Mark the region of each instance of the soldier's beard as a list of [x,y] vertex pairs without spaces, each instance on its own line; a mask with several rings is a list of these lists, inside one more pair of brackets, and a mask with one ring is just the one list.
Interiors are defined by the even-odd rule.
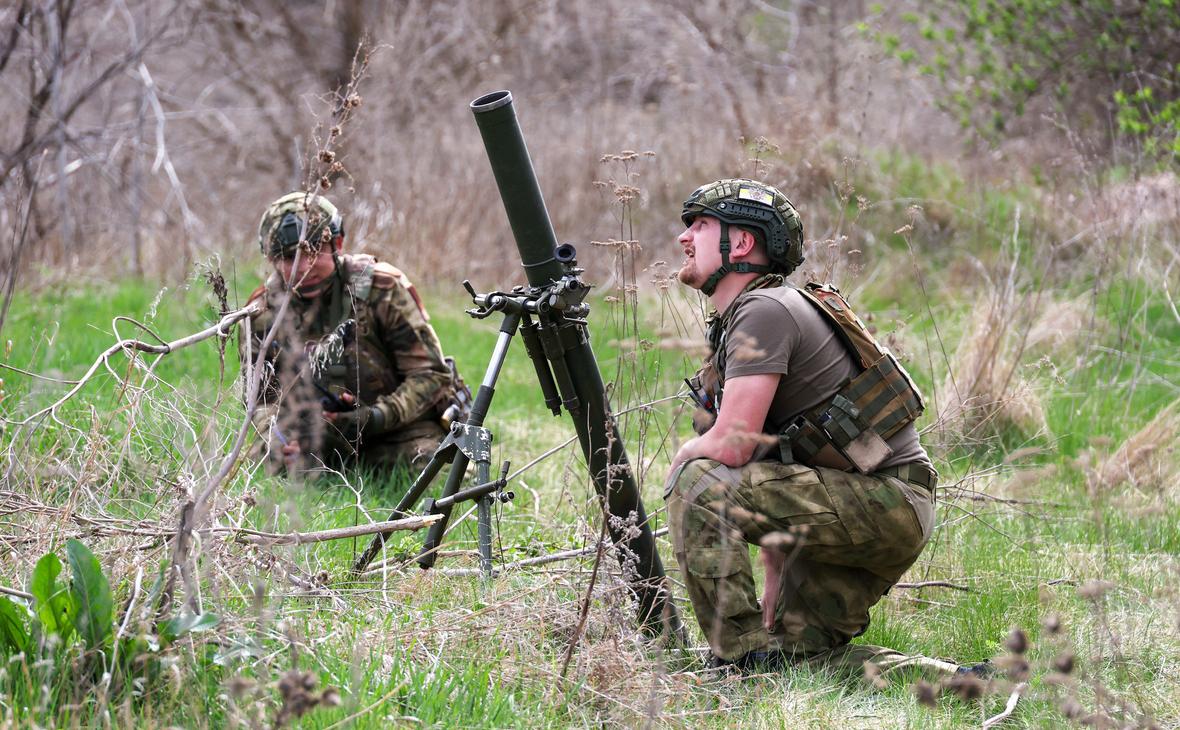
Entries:
[[692,288],[699,288],[703,280],[696,266],[696,259],[693,257],[687,257],[678,272],[677,277],[681,283]]

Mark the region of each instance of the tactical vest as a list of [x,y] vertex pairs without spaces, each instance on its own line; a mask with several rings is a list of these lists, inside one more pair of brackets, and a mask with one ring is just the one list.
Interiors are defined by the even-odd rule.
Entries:
[[[860,372],[842,385],[834,395],[816,407],[800,415],[779,432],[780,456],[784,462],[811,463],[826,447],[830,447],[862,473],[874,472],[893,452],[884,441],[919,417],[925,408],[920,392],[908,374],[888,349],[878,343],[836,288],[827,284],[808,282],[799,292],[832,328],[853,358]],[[713,338],[720,378],[715,399],[719,406],[724,378],[724,329]]]
[[[416,290],[396,267],[364,254],[341,256],[342,277],[336,275],[332,283],[333,290],[323,294],[315,321],[304,324],[311,330],[299,333],[308,338],[303,353],[306,358],[311,382],[329,410],[342,408],[336,402],[342,392],[353,393],[361,403],[372,404],[381,396],[393,393],[401,383],[401,379],[374,324],[371,298],[374,290],[391,290],[400,279],[415,301],[424,318],[428,317]],[[281,290],[269,290],[265,283],[251,295],[251,300],[262,295],[268,296],[268,307],[276,309]],[[435,406],[441,410],[450,404],[453,389],[443,389]],[[272,345],[276,352],[280,349],[277,339]]]

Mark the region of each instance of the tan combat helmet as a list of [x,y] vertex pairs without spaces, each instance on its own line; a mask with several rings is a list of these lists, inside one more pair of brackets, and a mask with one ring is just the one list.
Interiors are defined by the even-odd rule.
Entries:
[[[723,264],[709,278],[700,289],[707,295],[712,294],[721,278],[731,272],[748,272],[789,274],[803,262],[803,226],[799,214],[787,197],[774,187],[748,179],[723,179],[699,187],[684,201],[681,217],[687,227],[699,215],[712,216],[721,221],[720,250]],[[769,266],[745,262],[731,263],[730,258],[729,224],[753,230],[756,239],[764,245],[771,262]]]
[[259,244],[262,254],[268,258],[292,257],[300,244],[304,244],[312,250],[317,251],[344,232],[342,217],[337,208],[323,196],[297,191],[285,195],[270,204],[263,214],[259,224]]

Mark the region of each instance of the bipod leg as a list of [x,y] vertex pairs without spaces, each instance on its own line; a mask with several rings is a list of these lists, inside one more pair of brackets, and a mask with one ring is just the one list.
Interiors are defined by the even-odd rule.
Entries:
[[[427,464],[387,519],[390,521],[410,516],[409,511],[426,490],[445,464],[450,463],[458,452],[454,434],[455,430],[452,426],[452,432],[441,441]],[[379,532],[372,540],[364,552],[354,562],[352,573],[357,574],[363,572],[383,548],[388,534]]]
[[427,511],[433,514],[441,514],[442,518],[431,525],[417,561],[423,569],[431,568],[435,563],[437,550],[445,533],[452,506],[468,464],[474,460],[482,478],[479,483],[486,484],[491,456],[492,433],[483,424],[495,392],[495,385],[504,362],[509,345],[520,324],[521,309],[506,311],[494,350],[475,398],[471,413],[466,423],[458,424],[453,431],[457,452],[441,498],[428,504]]
[[480,557],[480,567],[484,578],[489,580],[492,576],[492,538],[491,515],[491,498],[486,496],[478,499],[477,504],[478,534],[478,545]]
[[[491,536],[491,499],[486,495],[477,499],[476,504],[477,508],[478,542],[481,569],[485,578],[490,578],[492,573]],[[480,459],[476,463],[476,472],[477,484],[483,484],[488,482],[490,478],[490,452]]]

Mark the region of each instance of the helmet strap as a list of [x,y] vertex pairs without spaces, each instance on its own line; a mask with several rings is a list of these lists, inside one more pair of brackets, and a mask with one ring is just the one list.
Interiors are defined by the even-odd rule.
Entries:
[[720,228],[719,250],[722,258],[722,265],[715,270],[699,289],[709,297],[713,294],[722,278],[731,272],[738,273],[772,273],[770,265],[757,264],[746,262],[731,263],[729,256],[731,248],[729,233],[729,224],[719,220]]

